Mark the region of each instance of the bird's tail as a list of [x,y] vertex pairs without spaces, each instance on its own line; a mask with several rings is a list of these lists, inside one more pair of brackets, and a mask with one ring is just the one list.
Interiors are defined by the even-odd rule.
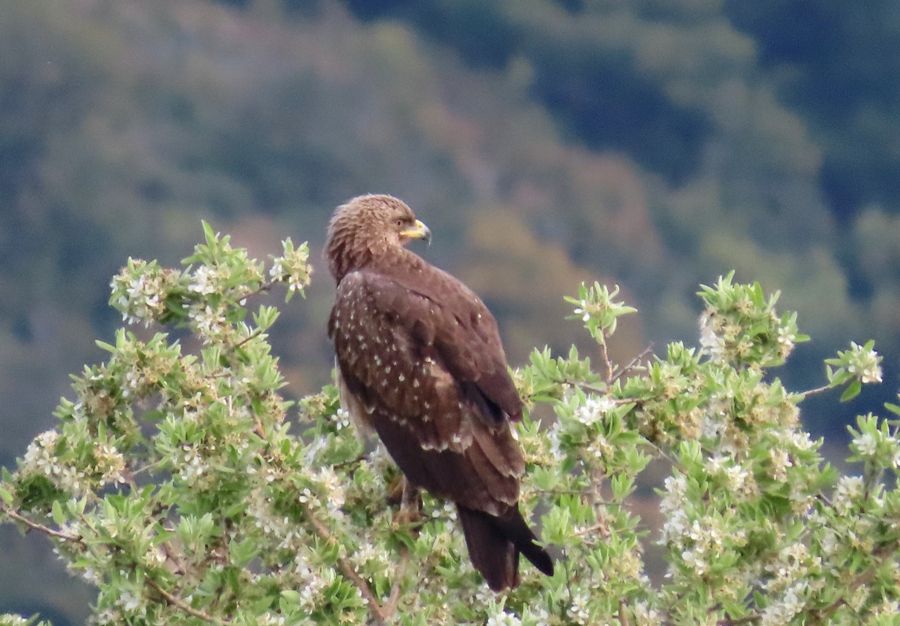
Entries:
[[462,525],[470,558],[474,567],[483,575],[491,589],[496,592],[517,587],[520,581],[518,569],[519,553],[523,555],[540,571],[549,576],[553,576],[553,561],[544,548],[537,543],[537,538],[528,526],[517,507],[513,507],[502,517],[493,516],[483,512],[458,506],[459,517]]

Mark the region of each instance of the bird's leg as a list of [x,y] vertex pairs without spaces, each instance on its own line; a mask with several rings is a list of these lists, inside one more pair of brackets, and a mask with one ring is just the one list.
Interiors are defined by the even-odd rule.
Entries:
[[415,509],[416,514],[420,514],[423,505],[420,490],[409,482],[405,477],[404,479],[404,488],[403,493],[402,508],[409,510]]
[[400,526],[409,526],[411,531],[417,531],[421,524],[422,512],[422,499],[419,489],[403,477],[402,481],[403,485],[403,491],[400,511],[395,519]]

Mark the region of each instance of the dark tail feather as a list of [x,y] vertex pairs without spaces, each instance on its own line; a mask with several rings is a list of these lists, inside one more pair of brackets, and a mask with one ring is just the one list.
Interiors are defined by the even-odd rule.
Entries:
[[553,576],[553,561],[544,548],[538,545],[536,536],[528,527],[518,508],[512,508],[502,518],[489,515],[483,512],[458,506],[459,517],[462,525],[470,558],[474,567],[483,575],[491,589],[496,592],[517,587],[520,581],[518,570],[519,554],[523,555],[540,571],[549,576]]

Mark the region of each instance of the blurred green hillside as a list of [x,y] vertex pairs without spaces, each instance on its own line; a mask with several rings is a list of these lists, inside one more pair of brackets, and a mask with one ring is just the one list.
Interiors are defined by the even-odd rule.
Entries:
[[[52,409],[68,387],[68,373],[102,357],[94,338],[109,340],[119,321],[107,305],[109,279],[130,255],[176,265],[201,238],[201,218],[260,256],[277,252],[281,238],[308,239],[318,252],[332,208],[360,192],[387,192],[405,199],[435,233],[434,246],[418,251],[475,287],[498,316],[512,364],[521,364],[534,346],[591,349],[578,325],[564,322],[563,294],[573,294],[582,280],[617,282],[642,314],[621,330],[616,355],[626,361],[647,346],[678,339],[697,343],[697,286],[735,268],[738,280],[759,280],[768,291],[784,290],[781,308],[798,310],[800,329],[814,337],[780,373],[791,389],[823,383],[823,359],[852,340],[874,339],[885,358],[885,388],[863,396],[842,414],[806,413],[813,432],[840,440],[849,417],[896,395],[900,347],[900,7],[892,1],[681,0],[125,0],[0,0],[0,333],[0,465],[11,466],[35,434],[53,426]],[[4,528],[0,530],[0,610],[42,611],[58,625],[83,622],[87,593],[60,573],[44,574],[53,557]],[[314,390],[329,379],[331,356],[324,329],[333,287],[320,261],[309,299],[286,306],[273,336],[295,396]]]

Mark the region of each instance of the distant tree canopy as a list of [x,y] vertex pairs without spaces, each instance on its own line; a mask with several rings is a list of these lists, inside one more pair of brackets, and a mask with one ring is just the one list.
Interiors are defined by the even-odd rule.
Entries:
[[[836,218],[847,221],[867,203],[881,203],[900,211],[900,157],[894,148],[890,128],[900,96],[900,30],[896,4],[885,0],[860,5],[837,2],[726,1],[721,9],[689,1],[629,3],[628,9],[616,3],[588,7],[581,1],[532,2],[523,10],[522,3],[430,0],[343,0],[359,19],[402,18],[430,39],[454,48],[467,63],[476,68],[501,69],[517,57],[525,57],[535,66],[533,93],[573,139],[595,149],[613,149],[625,152],[650,169],[682,182],[700,155],[703,144],[716,131],[703,105],[686,106],[673,100],[658,77],[642,75],[637,49],[618,48],[616,40],[585,36],[591,20],[614,22],[627,13],[646,27],[672,26],[684,28],[705,27],[724,18],[753,37],[759,49],[758,64],[783,98],[810,120],[816,133],[825,140],[820,185]],[[553,28],[540,28],[526,14],[550,16]]]
[[759,45],[761,65],[776,83],[782,96],[808,119],[823,141],[824,151],[821,184],[835,215],[845,222],[856,216],[866,204],[876,203],[893,213],[900,211],[900,153],[896,148],[896,113],[900,95],[900,13],[895,2],[880,0],[858,4],[804,1],[787,3],[776,0],[749,2],[730,0],[725,5],[725,10],[737,27],[752,35]]
[[528,18],[511,2],[486,3],[475,1],[456,2],[400,0],[369,2],[362,0],[344,0],[359,19],[398,17],[410,22],[426,37],[454,49],[470,67],[501,71],[516,57],[525,57],[535,69],[530,94],[556,118],[567,139],[594,149],[623,151],[647,167],[675,181],[683,180],[695,165],[705,137],[710,131],[702,109],[681,106],[665,95],[657,81],[640,73],[633,55],[617,46],[617,42],[587,35],[577,23],[591,18],[572,6],[556,9],[553,2],[532,3],[533,14],[556,13],[557,29],[538,29],[538,20]]
[[[58,373],[90,358],[86,330],[101,334],[114,321],[103,304],[104,276],[123,256],[155,256],[170,264],[187,252],[189,228],[199,217],[237,221],[260,215],[273,227],[320,232],[331,207],[359,192],[387,190],[420,205],[437,233],[432,260],[477,275],[495,263],[474,240],[469,224],[477,213],[513,219],[573,262],[572,276],[599,275],[622,281],[643,307],[647,339],[662,341],[694,332],[693,285],[731,267],[785,293],[823,345],[812,348],[817,360],[866,326],[877,328],[887,355],[900,348],[888,287],[900,261],[889,245],[876,255],[867,242],[886,236],[872,225],[898,209],[887,128],[896,99],[889,6],[884,1],[859,8],[755,3],[638,2],[634,3],[317,0],[313,3],[279,2],[254,12],[258,2],[124,4],[100,9],[79,5],[31,5],[3,0],[1,76],[6,88],[0,101],[0,187],[7,210],[0,212],[0,282],[9,296],[0,305],[0,335],[8,337],[11,373],[29,371],[29,345],[44,341],[48,363],[55,345],[76,351]],[[516,327],[512,353],[525,354],[535,338],[566,343],[572,338],[545,337],[541,310],[510,299],[487,277],[484,295],[507,309],[500,321]],[[326,347],[311,329],[301,345],[319,347],[296,360],[325,359]],[[853,203],[834,202],[831,186],[856,190]],[[853,206],[861,219],[841,225],[831,215]],[[841,42],[840,33],[873,43],[857,48]],[[22,383],[0,383],[0,395],[17,393]],[[799,35],[792,41],[787,23],[798,23]],[[853,232],[838,238],[838,225]]]

